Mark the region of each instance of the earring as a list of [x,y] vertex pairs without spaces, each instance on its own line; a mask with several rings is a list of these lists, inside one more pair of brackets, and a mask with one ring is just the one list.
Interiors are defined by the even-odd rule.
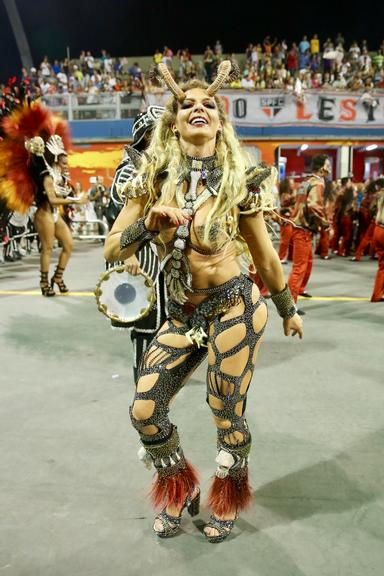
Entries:
[[222,135],[222,130],[218,130],[216,134],[216,139],[220,139]]
[[174,133],[174,137],[177,139],[179,139],[180,135],[179,131],[176,129],[172,132]]

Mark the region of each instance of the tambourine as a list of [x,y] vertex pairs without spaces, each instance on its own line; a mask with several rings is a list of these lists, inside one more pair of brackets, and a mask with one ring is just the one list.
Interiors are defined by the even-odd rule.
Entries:
[[149,315],[156,301],[156,293],[153,281],[149,276],[142,271],[135,277],[126,271],[124,265],[119,265],[108,270],[100,276],[94,291],[97,305],[99,311],[109,318],[114,326],[129,327],[133,326],[137,321],[142,319]]

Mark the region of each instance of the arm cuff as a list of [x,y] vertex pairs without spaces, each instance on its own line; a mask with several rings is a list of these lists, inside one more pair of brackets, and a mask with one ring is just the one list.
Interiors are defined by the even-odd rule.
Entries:
[[121,251],[125,249],[135,243],[138,243],[140,249],[145,243],[149,242],[155,238],[158,234],[158,232],[154,232],[147,230],[144,223],[145,219],[146,218],[142,217],[134,223],[127,227],[122,233],[120,239],[120,249]]
[[271,296],[272,301],[273,301],[280,316],[284,319],[289,319],[294,316],[297,312],[297,308],[289,288],[287,284],[282,291],[277,294]]

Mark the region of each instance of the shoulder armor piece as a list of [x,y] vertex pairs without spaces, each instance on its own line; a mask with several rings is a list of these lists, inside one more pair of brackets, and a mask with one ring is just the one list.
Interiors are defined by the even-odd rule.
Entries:
[[239,207],[242,212],[246,214],[250,214],[261,211],[272,211],[274,208],[274,199],[273,188],[277,178],[277,171],[275,167],[267,166],[264,162],[246,169],[246,194],[243,200],[239,203]]
[[133,165],[136,171],[138,171],[140,167],[141,163],[141,154],[131,146],[127,146],[126,145],[125,150],[126,159],[129,159]]

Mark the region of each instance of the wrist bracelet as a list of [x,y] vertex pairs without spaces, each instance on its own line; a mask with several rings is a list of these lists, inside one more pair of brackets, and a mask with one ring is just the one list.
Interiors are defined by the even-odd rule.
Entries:
[[120,239],[120,249],[121,251],[133,244],[138,243],[140,248],[146,243],[154,239],[159,233],[147,230],[144,223],[145,219],[146,218],[142,217],[134,223],[127,227],[122,233]]
[[284,320],[292,318],[297,312],[297,308],[293,299],[288,284],[282,291],[277,294],[271,296],[271,298],[276,307],[279,314]]

